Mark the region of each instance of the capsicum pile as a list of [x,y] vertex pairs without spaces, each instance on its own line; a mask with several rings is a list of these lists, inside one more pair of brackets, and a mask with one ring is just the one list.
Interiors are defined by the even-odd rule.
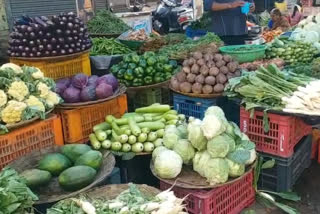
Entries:
[[154,84],[163,82],[170,79],[174,73],[176,73],[178,66],[176,60],[169,60],[168,57],[161,55],[157,55],[153,52],[146,52],[142,55],[137,55],[136,53],[125,55],[120,63],[112,66],[111,71],[117,78],[119,82],[124,84],[129,87],[135,87]]

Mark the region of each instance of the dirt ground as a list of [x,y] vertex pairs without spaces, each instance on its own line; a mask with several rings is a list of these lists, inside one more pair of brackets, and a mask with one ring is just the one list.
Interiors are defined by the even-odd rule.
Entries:
[[[315,161],[313,161],[312,165],[304,171],[302,175],[294,186],[293,191],[297,193],[301,198],[301,202],[287,204],[295,208],[302,214],[320,214],[320,165]],[[258,202],[257,201],[254,205],[244,211],[242,214],[282,214],[283,212],[275,208],[267,208]]]

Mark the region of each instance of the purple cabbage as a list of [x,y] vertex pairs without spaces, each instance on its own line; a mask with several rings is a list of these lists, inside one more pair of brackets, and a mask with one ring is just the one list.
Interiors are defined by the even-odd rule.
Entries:
[[58,82],[56,83],[55,92],[57,93],[61,96],[65,90],[65,89],[69,86],[65,85],[66,84],[62,82]]
[[97,84],[97,82],[99,78],[97,75],[93,75],[89,77],[88,81],[88,85],[96,86]]
[[105,83],[103,83],[99,84],[96,88],[96,95],[98,99],[103,99],[113,95],[113,91],[112,86]]
[[69,78],[63,78],[58,80],[57,79],[56,84],[59,84],[60,86],[60,84],[65,86],[66,88],[70,86],[71,82],[71,79]]
[[72,84],[75,88],[82,89],[86,87],[88,82],[88,76],[84,74],[81,73],[76,75],[72,78]]
[[63,92],[62,97],[66,103],[75,103],[80,102],[80,90],[76,88],[71,86],[71,87],[68,88]]
[[105,83],[112,86],[113,90],[113,91],[117,90],[117,89],[119,85],[118,80],[111,74],[106,74],[108,75],[104,75],[99,78],[97,82],[98,85],[102,83]]
[[85,102],[90,101],[91,101],[95,100],[96,96],[96,90],[94,86],[88,86],[86,87],[81,90],[80,97],[81,101]]

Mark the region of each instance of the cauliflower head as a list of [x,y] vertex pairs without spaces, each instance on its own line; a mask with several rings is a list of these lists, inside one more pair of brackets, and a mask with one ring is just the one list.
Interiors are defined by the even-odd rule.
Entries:
[[50,92],[50,88],[44,83],[40,82],[37,84],[37,89],[40,94],[41,99],[42,98],[46,98],[49,94]]
[[1,113],[1,117],[2,121],[8,124],[12,124],[18,122],[22,120],[22,115],[27,106],[25,103],[13,100],[10,100],[7,105],[2,111]]
[[50,91],[47,97],[46,98],[46,102],[49,108],[53,108],[56,105],[60,103],[61,99],[55,92]]
[[7,104],[7,97],[6,93],[2,90],[0,90],[0,107],[1,107]]
[[40,111],[45,112],[45,107],[41,101],[36,97],[32,95],[24,102],[28,105],[26,106],[28,106],[32,108],[35,108]]
[[32,77],[35,79],[40,79],[44,78],[44,74],[40,69],[36,68],[34,68],[35,70],[36,71],[32,73]]
[[15,64],[11,63],[5,63],[7,64],[3,64],[0,68],[0,70],[11,69],[17,74],[22,74],[23,72],[22,68],[19,66]]
[[29,90],[26,84],[22,81],[16,81],[12,82],[8,90],[8,94],[13,98],[19,101],[23,101],[28,94],[29,94]]

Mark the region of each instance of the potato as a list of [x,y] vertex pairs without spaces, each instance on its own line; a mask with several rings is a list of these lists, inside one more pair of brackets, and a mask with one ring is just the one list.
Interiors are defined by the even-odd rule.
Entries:
[[216,78],[217,83],[225,84],[223,83],[227,82],[227,78],[223,73],[219,73]]
[[213,67],[215,67],[215,62],[211,60],[207,62],[207,66],[209,69]]
[[220,72],[218,68],[217,67],[213,67],[209,69],[209,75],[213,76],[217,76],[219,73]]
[[216,67],[220,68],[221,67],[226,65],[226,62],[222,60],[216,62]]
[[228,80],[236,76],[235,75],[234,73],[233,73],[229,73],[226,75]]
[[198,74],[200,69],[199,65],[197,64],[193,64],[193,66],[191,68],[191,73],[196,74]]
[[205,65],[205,60],[203,59],[199,59],[198,61],[197,59],[197,63],[200,67],[201,66]]
[[203,65],[202,67],[201,65],[200,72],[204,77],[208,76],[209,72],[209,68],[205,65]]
[[242,76],[241,75],[241,71],[239,70],[238,70],[235,72],[235,76],[238,77]]
[[204,94],[211,94],[213,91],[213,87],[210,85],[204,85],[202,88],[203,95]]
[[220,72],[224,74],[228,74],[229,70],[227,66],[223,66],[221,67],[220,68]]
[[187,75],[187,81],[190,83],[194,83],[195,81],[196,75],[191,73]]
[[181,83],[186,81],[186,73],[182,72],[178,72],[176,75],[177,80]]
[[195,59],[191,57],[190,59],[189,57],[188,63],[190,67],[197,62],[196,61]]
[[201,84],[203,84],[205,80],[205,77],[201,74],[200,74],[196,76],[195,81],[196,82],[197,82]]
[[205,84],[210,85],[214,85],[216,81],[216,78],[212,76],[207,76],[205,79]]
[[229,55],[224,55],[223,58],[224,61],[227,62],[227,63],[232,61],[232,57]]
[[170,81],[170,84],[172,88],[179,91],[180,84],[179,83],[176,77],[172,77]]
[[185,59],[182,64],[184,67],[190,66],[189,65],[189,60],[187,59]]
[[230,62],[227,64],[227,66],[230,72],[235,72],[236,71],[238,67],[238,63],[234,61]]
[[190,93],[192,89],[192,85],[188,82],[182,82],[184,83],[180,83],[180,91],[184,93]]
[[206,53],[204,56],[204,60],[208,62],[208,61],[212,61],[213,59],[213,55],[209,53]]
[[189,66],[185,66],[182,68],[182,72],[187,73],[185,74],[191,73],[191,70]]
[[202,92],[202,84],[196,82],[196,84],[195,82],[192,86],[192,92],[196,94],[201,94]]
[[202,53],[198,51],[197,51],[192,54],[192,55],[194,59],[198,60],[202,58]]
[[220,54],[215,54],[213,57],[213,58],[215,62],[222,61],[223,60],[223,56]]
[[215,85],[213,89],[214,93],[220,93],[224,91],[224,85],[219,83]]

